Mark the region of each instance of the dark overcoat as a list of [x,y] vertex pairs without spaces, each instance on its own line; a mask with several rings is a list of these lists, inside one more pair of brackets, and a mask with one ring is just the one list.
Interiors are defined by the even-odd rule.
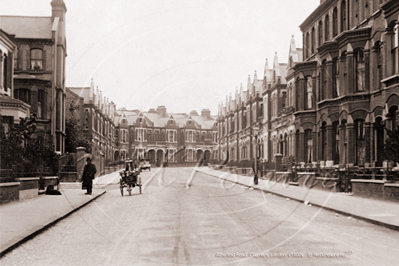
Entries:
[[84,167],[82,178],[82,187],[92,186],[92,181],[95,177],[96,172],[96,168],[94,164],[86,164]]

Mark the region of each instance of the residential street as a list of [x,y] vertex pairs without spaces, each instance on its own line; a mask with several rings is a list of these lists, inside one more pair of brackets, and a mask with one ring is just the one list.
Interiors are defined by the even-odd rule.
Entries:
[[[13,251],[0,260],[1,265],[257,265],[397,265],[399,248],[399,232],[341,215],[280,197],[236,185],[230,189],[231,183],[221,183],[221,180],[201,173],[193,174],[193,168],[166,168],[143,172],[141,176],[144,184],[142,195],[138,194],[138,188],[134,188],[131,196],[121,196],[119,187],[117,174],[97,180],[96,184],[107,189],[107,193],[101,197]],[[185,186],[191,180],[191,186]]]

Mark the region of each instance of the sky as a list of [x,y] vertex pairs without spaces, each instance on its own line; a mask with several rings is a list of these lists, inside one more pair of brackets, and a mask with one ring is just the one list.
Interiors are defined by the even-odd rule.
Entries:
[[[287,63],[290,40],[293,34],[297,48],[302,48],[302,34],[298,26],[319,6],[320,0],[148,0],[64,0],[67,8],[66,19],[67,52],[66,65],[66,87],[79,87],[90,86],[91,78],[103,95],[116,104],[117,108],[138,109],[145,111],[162,105],[166,106],[168,113],[188,113],[195,109],[199,114],[202,109],[210,109],[212,115],[216,115],[219,103],[226,101],[226,96],[232,95],[234,100],[236,90],[242,84],[245,91],[249,74],[252,79],[256,70],[259,80],[263,76],[266,58],[271,69],[276,51],[280,63]],[[0,15],[39,16],[51,16],[51,0],[1,0]]]

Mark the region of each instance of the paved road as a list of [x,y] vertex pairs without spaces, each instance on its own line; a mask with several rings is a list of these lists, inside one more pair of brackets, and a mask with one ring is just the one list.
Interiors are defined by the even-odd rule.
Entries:
[[[193,175],[192,168],[166,168],[161,179],[161,171],[154,175],[156,169],[141,174],[143,181],[147,183],[141,196],[136,188],[131,196],[121,196],[115,177],[108,177],[112,182],[108,186],[108,192],[99,199],[75,213],[45,232],[8,254],[0,261],[0,265],[398,265],[399,243],[399,232],[391,230],[279,197],[253,190],[244,189],[239,186],[230,187],[230,183],[223,184],[218,179],[198,173]],[[188,179],[192,186],[186,187]]]

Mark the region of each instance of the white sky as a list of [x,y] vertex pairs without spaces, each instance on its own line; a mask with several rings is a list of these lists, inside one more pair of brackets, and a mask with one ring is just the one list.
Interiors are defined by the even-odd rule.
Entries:
[[[105,97],[117,104],[117,108],[140,109],[144,111],[164,104],[169,112],[187,112],[209,108],[212,115],[216,115],[219,102],[224,101],[229,93],[234,98],[236,89],[242,83],[245,91],[249,74],[252,79],[256,69],[258,78],[262,78],[266,57],[269,61],[269,67],[273,66],[274,53],[278,52],[279,63],[287,63],[290,37],[294,34],[297,48],[302,47],[302,35],[298,27],[319,4],[321,0],[151,0],[64,0],[67,7],[66,19],[67,49],[66,86],[89,86],[92,77]],[[51,16],[51,0],[1,0],[0,15]]]

